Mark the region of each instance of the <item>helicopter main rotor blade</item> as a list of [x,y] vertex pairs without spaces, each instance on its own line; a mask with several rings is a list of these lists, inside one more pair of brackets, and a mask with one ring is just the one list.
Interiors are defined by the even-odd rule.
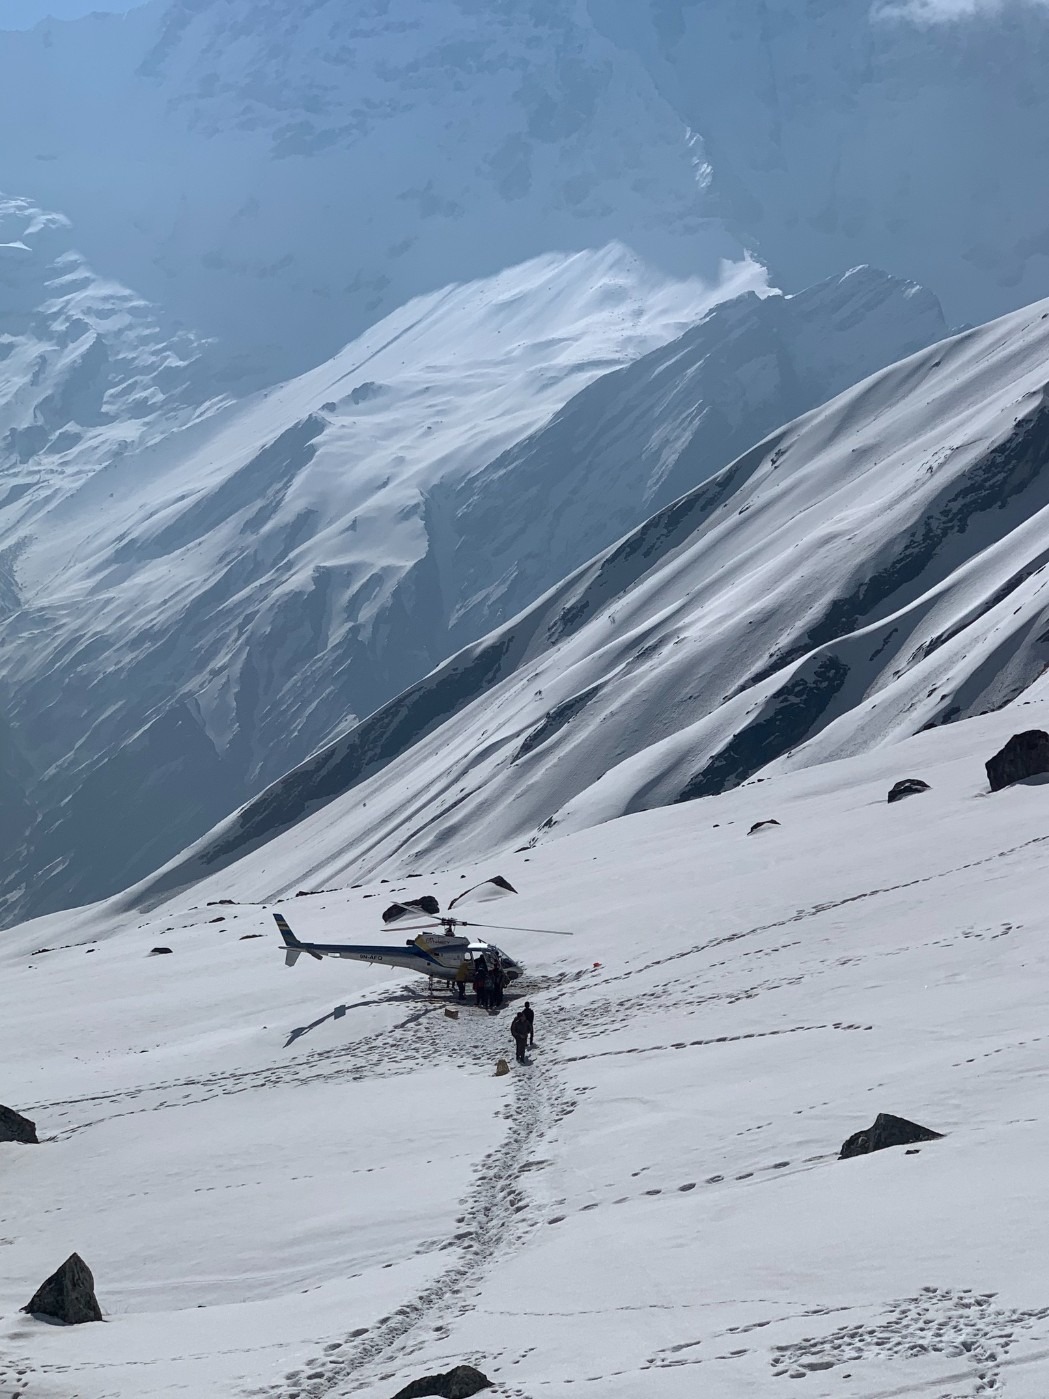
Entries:
[[574,936],[574,932],[567,930],[557,930],[546,928],[523,927],[512,925],[495,925],[459,919],[451,920],[462,926],[486,928],[498,931],[519,931],[567,936]]

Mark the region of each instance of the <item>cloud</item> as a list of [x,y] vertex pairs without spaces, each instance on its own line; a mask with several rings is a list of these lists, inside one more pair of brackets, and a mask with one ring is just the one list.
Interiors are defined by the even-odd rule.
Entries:
[[876,20],[902,20],[924,26],[962,21],[973,18],[999,15],[1007,10],[1021,7],[1038,9],[1049,12],[1049,0],[875,0],[872,9],[872,18]]

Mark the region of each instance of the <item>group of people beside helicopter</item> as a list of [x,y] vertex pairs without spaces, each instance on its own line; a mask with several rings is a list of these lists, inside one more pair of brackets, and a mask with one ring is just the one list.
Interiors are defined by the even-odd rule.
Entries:
[[[465,1002],[467,985],[472,983],[478,1007],[487,1011],[502,1007],[507,978],[498,953],[493,951],[490,962],[483,952],[474,962],[464,957],[456,971],[455,982],[458,999]],[[534,1043],[534,1011],[526,1000],[523,1008],[517,1012],[510,1027],[511,1034],[514,1038],[517,1062],[525,1062],[527,1048]]]
[[455,982],[459,1000],[465,1001],[467,985],[472,982],[478,1007],[484,1009],[497,1009],[502,1006],[507,978],[498,953],[493,953],[490,963],[483,952],[474,963],[464,958],[456,973]]

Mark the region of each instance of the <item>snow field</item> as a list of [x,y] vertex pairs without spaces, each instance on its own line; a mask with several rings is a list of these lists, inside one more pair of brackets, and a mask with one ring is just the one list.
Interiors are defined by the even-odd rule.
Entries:
[[[836,762],[751,783],[725,796],[629,817],[497,861],[521,895],[475,908],[473,916],[508,926],[574,930],[574,938],[506,931],[497,941],[527,961],[538,1026],[530,1064],[494,1079],[495,1058],[509,1054],[508,1011],[488,1018],[469,1006],[452,1022],[412,979],[344,963],[283,965],[268,909],[246,902],[266,886],[266,860],[309,861],[297,830],[146,916],[104,905],[14,929],[0,946],[0,1063],[46,1142],[38,1148],[0,1147],[3,1382],[32,1397],[264,1394],[274,1399],[391,1395],[412,1377],[471,1359],[509,1396],[565,1396],[590,1380],[611,1396],[903,1395],[1036,1397],[1049,1382],[1049,1226],[1044,1215],[1046,992],[1045,785],[1029,784],[989,796],[981,763],[1017,728],[1049,725],[1049,702],[1038,700]],[[489,866],[281,902],[300,937],[376,939],[381,908],[401,888],[448,897]],[[37,1283],[75,1246],[94,1269],[108,1324],[65,1330],[17,1314]],[[841,1140],[891,1111],[947,1133],[944,1140],[838,1163]],[[887,787],[913,774],[933,790],[888,807]],[[782,824],[748,837],[752,822],[772,816]],[[32,959],[36,947],[73,944]]]

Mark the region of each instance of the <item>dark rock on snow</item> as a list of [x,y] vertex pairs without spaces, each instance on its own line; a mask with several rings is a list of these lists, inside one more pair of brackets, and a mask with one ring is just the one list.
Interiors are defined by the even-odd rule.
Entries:
[[417,899],[392,904],[383,912],[382,917],[384,923],[396,922],[406,916],[435,916],[439,914],[439,902],[433,895],[424,895]]
[[27,1313],[46,1316],[71,1325],[103,1320],[102,1313],[94,1292],[94,1280],[90,1269],[77,1253],[73,1253],[41,1286],[31,1300],[22,1310]]
[[748,831],[748,836],[767,828],[773,827],[777,827],[781,824],[775,818],[755,822]]
[[149,956],[166,955],[172,955],[172,949],[168,947],[157,946],[150,950]]
[[920,779],[914,778],[908,778],[896,782],[888,793],[887,801],[891,804],[911,795],[918,794],[930,790],[929,784]]
[[849,1137],[842,1146],[838,1159],[845,1159],[895,1146],[941,1139],[942,1134],[897,1116],[879,1113],[872,1127]]
[[1049,773],[1049,734],[1038,730],[1031,730],[1012,736],[1003,748],[985,764],[991,791],[996,791],[1029,777]]
[[11,1109],[0,1104],[0,1142],[14,1142],[28,1144],[38,1144],[38,1139],[34,1122]]
[[492,1383],[482,1372],[469,1365],[460,1365],[445,1373],[424,1377],[409,1384],[395,1394],[394,1399],[422,1399],[426,1396],[439,1396],[443,1399],[467,1399],[484,1389],[490,1387]]

